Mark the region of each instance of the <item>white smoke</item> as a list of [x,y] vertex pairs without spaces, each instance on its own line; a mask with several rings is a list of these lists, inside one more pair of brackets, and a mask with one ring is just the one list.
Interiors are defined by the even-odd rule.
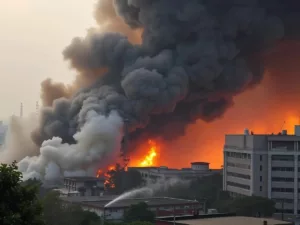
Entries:
[[21,118],[16,116],[12,116],[9,122],[7,132],[5,136],[4,145],[4,150],[0,152],[0,163],[5,163],[9,164],[16,160],[17,162],[27,156],[33,156],[38,154],[38,148],[33,142],[31,138],[31,133],[35,128],[38,124],[38,116],[35,114],[31,114],[30,116]]
[[112,112],[107,117],[96,113],[95,111],[89,111],[87,114],[87,118],[86,122],[79,132],[74,135],[74,138],[77,144],[72,144],[62,143],[62,139],[58,137],[54,137],[50,140],[44,141],[40,149],[40,153],[38,156],[30,157],[26,157],[18,163],[19,169],[23,174],[23,179],[26,180],[32,178],[36,178],[48,183],[49,182],[56,182],[66,175],[91,175],[95,176],[96,170],[99,166],[105,166],[105,160],[110,160],[118,155],[122,136],[122,131],[123,121],[117,112]]

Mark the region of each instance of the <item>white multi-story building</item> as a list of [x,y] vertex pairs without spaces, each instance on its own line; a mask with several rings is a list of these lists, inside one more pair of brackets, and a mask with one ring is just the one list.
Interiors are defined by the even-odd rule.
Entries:
[[295,128],[295,135],[288,135],[286,129],[278,134],[262,135],[254,134],[246,129],[243,135],[226,135],[224,148],[223,189],[228,192],[233,196],[250,196],[252,195],[266,197],[272,199],[276,202],[277,213],[292,214],[296,215],[300,213],[300,127],[298,124]]
[[158,179],[182,179],[189,180],[206,176],[212,175],[217,173],[221,173],[221,169],[210,169],[209,167],[209,163],[205,162],[192,162],[190,168],[175,169],[169,168],[165,166],[157,167],[129,167],[128,170],[135,170],[139,172],[143,178],[144,179],[150,181]]

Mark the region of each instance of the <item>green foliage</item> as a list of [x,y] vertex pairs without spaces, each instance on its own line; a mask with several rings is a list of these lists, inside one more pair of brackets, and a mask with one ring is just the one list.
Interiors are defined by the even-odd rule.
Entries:
[[220,205],[220,211],[227,211],[234,212],[239,216],[259,216],[268,217],[272,216],[275,211],[275,202],[267,198],[260,197],[256,196],[251,196],[247,197],[244,197],[231,199],[226,201],[227,202],[223,202],[223,205]]
[[44,224],[41,216],[42,214],[42,207],[37,197],[38,189],[38,185],[24,184],[22,182],[22,174],[18,170],[16,163],[14,161],[11,165],[5,164],[0,164],[0,225],[40,225]]
[[112,194],[120,194],[129,190],[139,187],[143,182],[143,180],[140,173],[139,172],[134,170],[126,171],[125,170],[120,164],[116,164],[115,168],[114,169],[107,172],[108,176],[108,181],[106,185],[106,189]]
[[212,206],[217,201],[220,199],[224,198],[228,198],[226,194],[222,192],[222,187],[223,179],[221,174],[214,174],[214,175],[202,177],[195,180],[191,181],[189,185],[185,185],[185,186],[182,185],[174,186],[165,191],[160,192],[159,195],[161,196],[165,196],[179,198],[196,200],[201,201],[199,202],[205,201],[208,208]]
[[151,211],[148,209],[148,205],[146,203],[142,202],[140,203],[131,205],[129,209],[125,211],[124,216],[124,222],[126,223],[130,223],[138,221],[141,221],[154,222],[155,216],[155,214]]
[[48,193],[43,200],[44,212],[44,220],[46,221],[46,225],[66,225],[70,224],[75,225],[85,225],[100,224],[101,221],[99,216],[94,213],[87,211],[83,211],[80,206],[76,205],[69,205],[67,206],[63,204],[59,198],[59,193],[53,191]]

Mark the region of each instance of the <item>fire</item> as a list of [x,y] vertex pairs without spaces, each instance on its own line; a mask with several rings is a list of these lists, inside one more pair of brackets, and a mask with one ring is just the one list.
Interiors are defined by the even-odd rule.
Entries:
[[114,188],[115,186],[114,184],[110,184],[110,180],[111,176],[108,172],[109,171],[111,171],[115,169],[115,166],[109,166],[106,173],[102,172],[104,171],[100,169],[97,171],[97,176],[96,174],[97,178],[98,178],[102,176],[106,177],[105,178],[105,180],[104,185],[107,186],[111,186],[109,187]]
[[157,151],[158,147],[157,148],[157,143],[151,140],[149,140],[148,143],[150,147],[150,149],[147,156],[146,155],[144,159],[141,163],[140,161],[140,166],[142,167],[146,167],[153,166],[154,164],[154,159],[155,159],[157,155]]

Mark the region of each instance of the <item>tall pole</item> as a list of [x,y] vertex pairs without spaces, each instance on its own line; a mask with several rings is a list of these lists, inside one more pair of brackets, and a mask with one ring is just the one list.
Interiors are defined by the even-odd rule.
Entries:
[[284,198],[282,201],[282,207],[281,218],[283,222],[284,219]]
[[173,225],[175,225],[176,224],[175,219],[176,215],[175,217],[175,206],[173,206]]
[[124,162],[124,166],[125,170],[127,170],[128,162],[129,164],[129,159],[127,150],[128,144],[128,133],[129,135],[128,128],[128,123],[129,121],[126,117],[124,120],[124,133],[122,149],[122,153]]

